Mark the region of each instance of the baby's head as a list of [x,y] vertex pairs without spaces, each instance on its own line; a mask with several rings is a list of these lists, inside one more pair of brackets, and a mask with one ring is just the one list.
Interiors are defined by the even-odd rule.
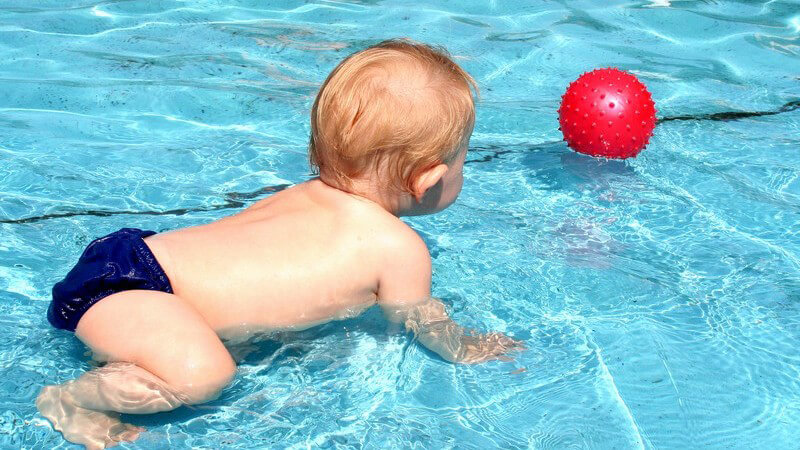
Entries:
[[311,112],[310,161],[324,183],[353,193],[366,183],[381,196],[394,196],[407,201],[398,205],[398,212],[405,215],[430,213],[443,209],[454,201],[461,189],[461,171],[475,118],[473,92],[477,94],[476,82],[467,73],[451,60],[445,51],[406,39],[385,41],[349,56],[332,71],[320,89]]

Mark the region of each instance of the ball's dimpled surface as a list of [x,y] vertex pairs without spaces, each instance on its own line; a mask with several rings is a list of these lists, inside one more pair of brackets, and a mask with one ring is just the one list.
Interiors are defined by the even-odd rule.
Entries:
[[559,123],[564,139],[570,147],[581,153],[608,158],[626,158],[635,156],[648,144],[656,123],[656,109],[650,93],[645,86],[632,74],[613,68],[605,68],[585,73],[569,85],[564,95],[559,110]]

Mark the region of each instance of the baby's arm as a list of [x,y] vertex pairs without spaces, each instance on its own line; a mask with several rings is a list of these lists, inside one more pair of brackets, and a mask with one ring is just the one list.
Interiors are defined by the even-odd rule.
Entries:
[[452,362],[467,363],[478,363],[493,359],[503,359],[503,355],[509,352],[524,349],[522,343],[497,332],[482,334],[473,334],[450,319],[441,300],[432,297],[416,304],[400,306],[396,305],[389,305],[385,302],[381,302],[385,315],[391,321],[405,324],[406,329],[414,332],[419,342],[445,359]]
[[409,228],[410,235],[404,232],[404,236],[392,245],[396,251],[387,253],[385,268],[379,282],[378,302],[388,320],[405,325],[407,330],[414,332],[419,342],[448,361],[464,363],[478,363],[493,359],[499,359],[506,353],[524,348],[521,342],[512,339],[500,333],[473,334],[457,324],[449,317],[441,300],[431,297],[430,289],[431,281],[431,259],[427,248],[422,240]]

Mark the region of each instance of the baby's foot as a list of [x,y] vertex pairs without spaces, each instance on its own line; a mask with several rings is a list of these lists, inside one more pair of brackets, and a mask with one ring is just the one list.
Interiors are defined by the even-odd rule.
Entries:
[[71,442],[84,445],[91,450],[112,447],[123,441],[134,441],[145,428],[123,423],[119,419],[119,413],[110,411],[96,411],[78,407],[62,385],[51,385],[43,388],[36,400],[36,405],[42,415],[52,423],[54,428],[62,433],[65,439]]

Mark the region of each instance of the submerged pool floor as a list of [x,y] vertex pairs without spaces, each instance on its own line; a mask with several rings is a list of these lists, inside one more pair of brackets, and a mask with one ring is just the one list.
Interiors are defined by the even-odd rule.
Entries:
[[[529,347],[513,361],[470,366],[448,364],[385,323],[378,311],[258,344],[241,365],[235,383],[214,403],[151,416],[124,416],[149,431],[123,448],[730,448],[796,448],[800,419],[800,114],[800,5],[797,1],[351,2],[146,2],[7,1],[0,5],[0,412],[0,448],[72,448],[36,411],[34,400],[41,386],[72,379],[90,367],[84,348],[71,334],[50,328],[45,316],[51,289],[93,239],[123,227],[166,230],[213,221],[310,176],[306,154],[309,108],[320,83],[343,56],[386,38],[404,36],[445,46],[478,82],[482,93],[460,199],[440,215],[408,219],[430,246],[434,267],[434,294],[448,303],[456,320],[468,327],[510,333]],[[588,69],[613,66],[635,73],[651,90],[661,119],[649,147],[631,161],[601,161],[573,153],[562,143],[555,112],[566,85]]]

